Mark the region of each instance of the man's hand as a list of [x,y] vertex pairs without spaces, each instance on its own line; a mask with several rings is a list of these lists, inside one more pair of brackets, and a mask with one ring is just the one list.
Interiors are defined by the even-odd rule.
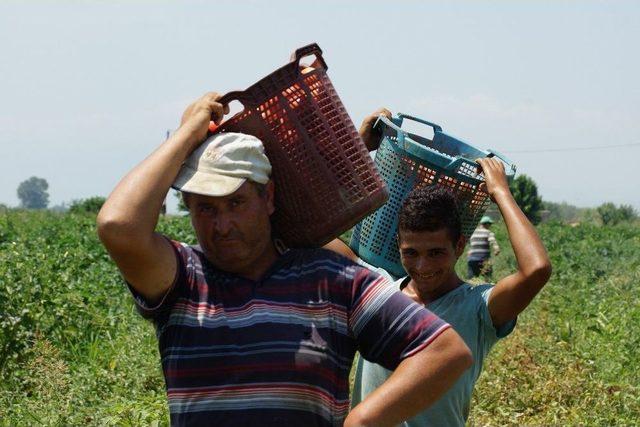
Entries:
[[493,158],[481,158],[475,160],[479,165],[478,170],[484,174],[485,181],[482,185],[494,202],[496,202],[496,197],[506,194],[511,194],[507,180],[503,163],[497,159]]
[[225,114],[229,114],[229,109],[228,105],[223,105],[217,101],[223,96],[215,92],[209,92],[188,106],[182,117],[181,122],[180,130],[187,132],[186,138],[189,143],[194,144],[201,142],[206,136],[209,129],[209,125],[212,120],[216,125],[220,124]]
[[374,125],[379,116],[382,115],[390,119],[392,114],[388,109],[384,108],[380,108],[370,115],[365,118],[360,126],[359,133],[369,151],[377,150],[380,142],[381,136],[379,132],[373,128]]

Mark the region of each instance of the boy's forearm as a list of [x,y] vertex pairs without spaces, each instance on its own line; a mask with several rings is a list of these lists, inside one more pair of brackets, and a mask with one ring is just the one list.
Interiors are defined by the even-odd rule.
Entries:
[[494,197],[506,224],[518,267],[516,271],[498,281],[489,298],[488,306],[494,326],[498,327],[513,319],[525,309],[549,279],[551,272],[551,265],[545,249],[534,227],[517,205],[510,193]]
[[446,330],[427,347],[416,354],[402,361],[393,373],[383,384],[352,410],[345,422],[344,426],[393,426],[416,415],[427,408],[440,398],[471,365],[473,361],[470,350],[455,331],[451,328]]
[[327,249],[339,254],[357,263],[358,257],[356,253],[346,244],[337,238],[331,241],[323,246],[324,249]]
[[535,228],[519,207],[510,192],[505,191],[493,196],[505,222],[510,240],[516,259],[519,271],[526,275],[531,275],[542,268],[549,265],[549,259],[545,248]]

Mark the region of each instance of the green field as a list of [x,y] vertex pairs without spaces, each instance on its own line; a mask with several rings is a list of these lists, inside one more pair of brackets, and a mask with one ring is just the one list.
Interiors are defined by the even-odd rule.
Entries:
[[[0,408],[0,425],[167,425],[168,419],[164,389],[153,327],[138,316],[117,272],[95,236],[95,217],[38,212],[0,211]],[[640,355],[640,227],[632,224],[609,227],[582,225],[575,227],[546,223],[538,228],[549,250],[554,268],[553,278],[529,309],[520,318],[515,332],[495,348],[477,387],[470,421],[476,425],[540,425],[544,424],[629,425],[640,423]],[[176,239],[194,241],[187,218],[170,217],[161,220],[160,229]],[[498,227],[497,236],[504,250],[495,264],[495,277],[515,268],[504,230]]]

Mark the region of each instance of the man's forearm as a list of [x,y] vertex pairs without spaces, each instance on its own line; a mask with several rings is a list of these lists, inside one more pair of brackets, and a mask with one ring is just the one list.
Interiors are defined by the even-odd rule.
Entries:
[[416,415],[431,405],[441,397],[473,362],[470,350],[456,332],[450,328],[444,332],[427,347],[416,354],[402,361],[393,373],[383,384],[352,410],[345,422],[345,426],[393,426]]
[[190,141],[190,135],[181,128],[150,155],[126,175],[118,184],[109,196],[100,213],[98,222],[116,222],[138,233],[150,235],[154,231],[165,196],[178,173],[183,162],[197,144]]
[[182,164],[187,157],[205,138],[212,118],[219,124],[228,108],[217,101],[222,97],[214,92],[209,92],[187,107],[182,117],[180,128],[166,141],[148,157],[124,177],[109,196],[98,217],[98,230],[103,241],[115,239],[116,241],[126,234],[129,241],[151,237],[155,228],[163,201]]

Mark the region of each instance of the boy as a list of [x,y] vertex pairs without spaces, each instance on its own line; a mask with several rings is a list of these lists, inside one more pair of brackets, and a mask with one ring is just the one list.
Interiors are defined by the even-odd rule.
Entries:
[[[468,418],[470,402],[474,385],[480,374],[485,357],[496,341],[508,335],[515,326],[517,315],[525,309],[551,276],[551,265],[545,249],[535,229],[518,207],[509,190],[503,164],[496,159],[486,158],[477,160],[485,175],[487,191],[498,206],[505,221],[518,265],[517,270],[492,285],[488,284],[473,286],[460,279],[455,271],[455,264],[464,251],[465,239],[461,233],[460,218],[455,196],[446,189],[436,186],[421,187],[413,190],[404,202],[400,213],[398,238],[401,261],[409,275],[394,282],[404,293],[452,325],[472,351],[474,363],[445,395],[413,419],[405,421],[404,426],[463,426]],[[388,377],[392,372],[359,357],[351,405],[356,405]],[[335,240],[329,247],[357,261],[357,256],[345,245]]]

